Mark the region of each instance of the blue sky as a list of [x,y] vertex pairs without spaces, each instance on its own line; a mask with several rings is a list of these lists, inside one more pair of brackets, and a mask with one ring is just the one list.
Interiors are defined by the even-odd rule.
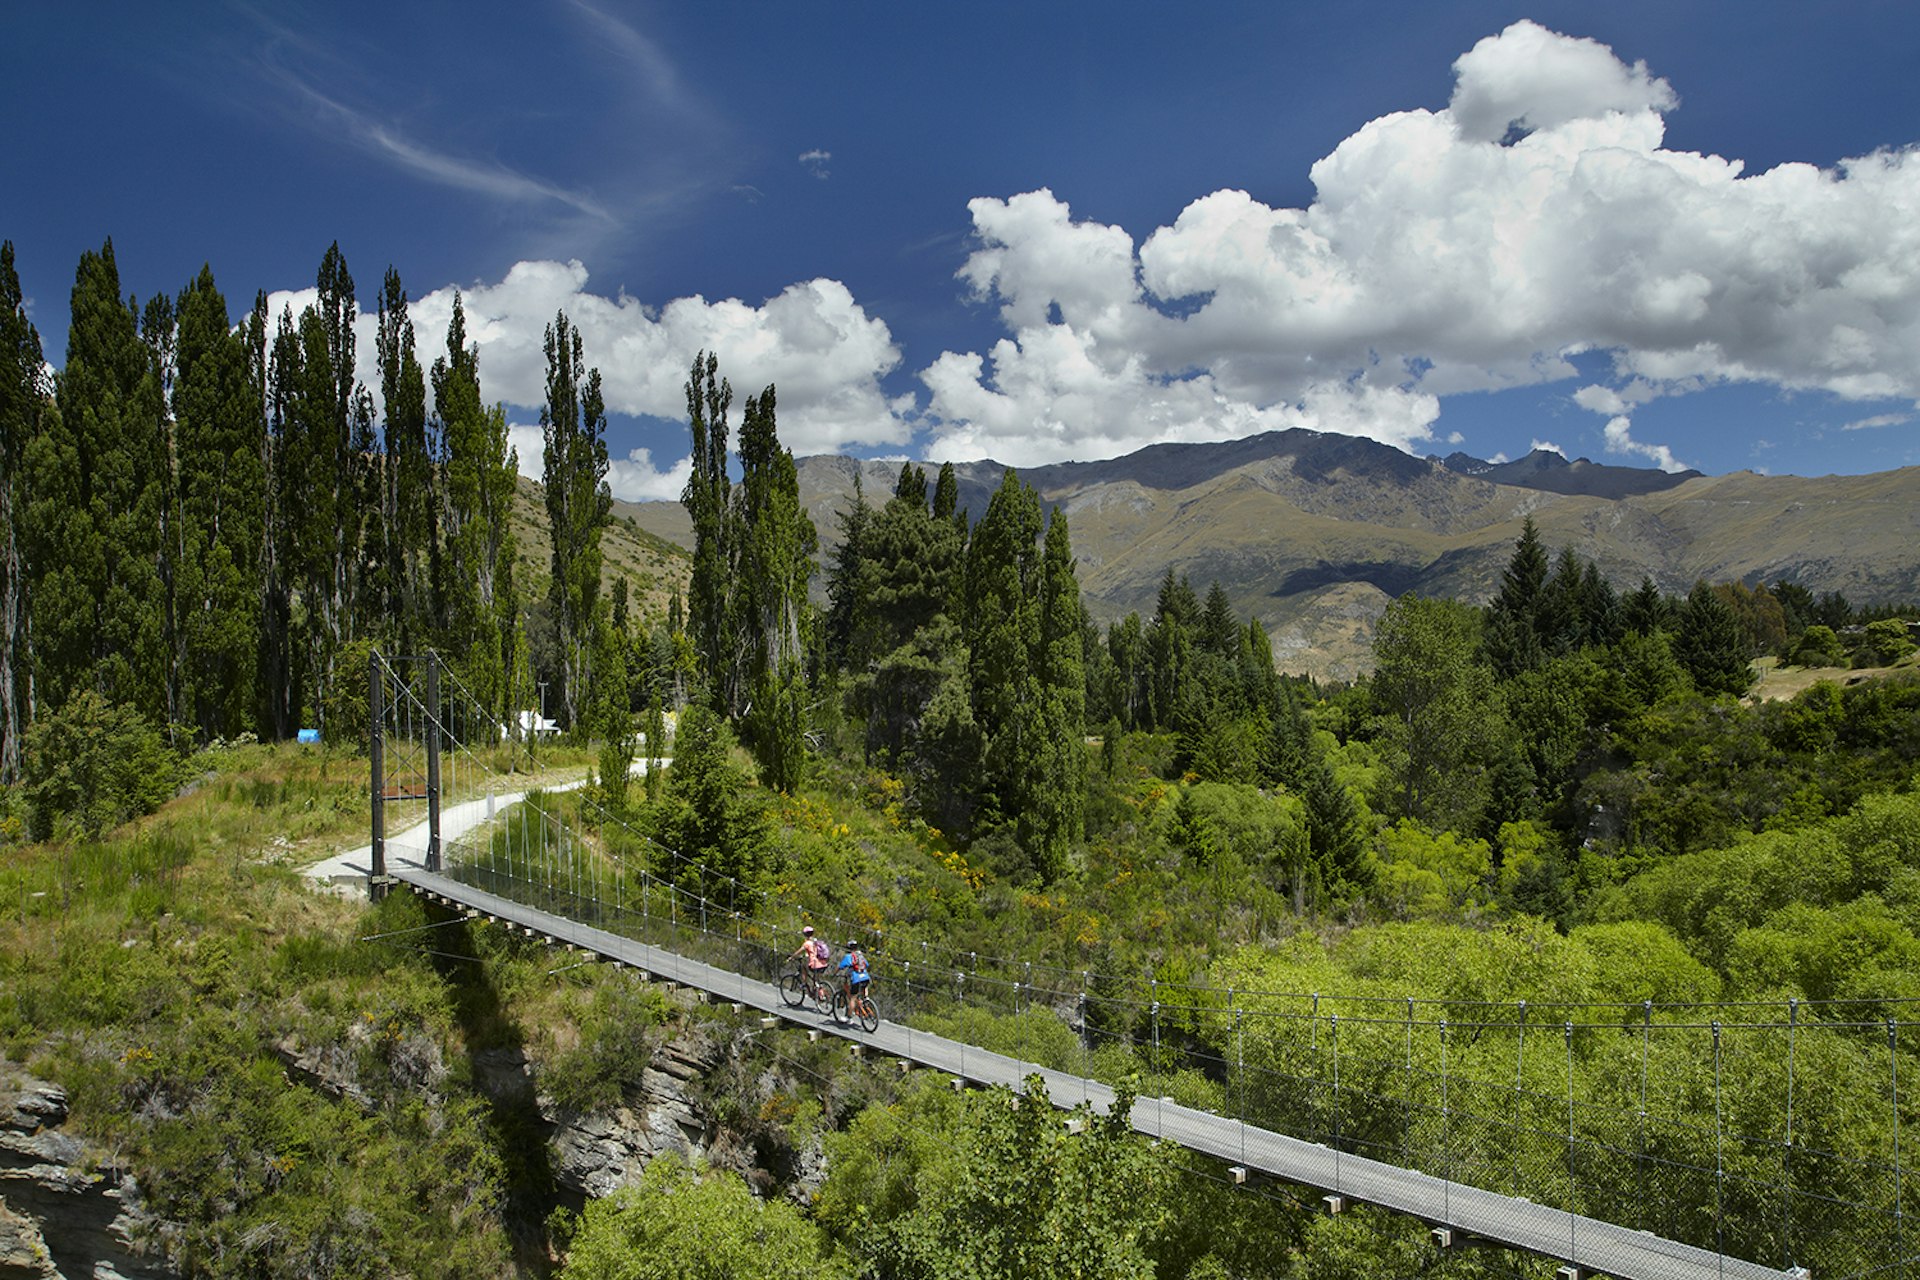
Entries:
[[564,306],[608,380],[616,493],[674,497],[687,447],[679,388],[693,352],[711,347],[741,394],[778,383],[782,437],[797,451],[1036,462],[1111,456],[1163,439],[1223,439],[1290,425],[1369,435],[1415,452],[1514,457],[1539,444],[1613,463],[1805,474],[1865,472],[1920,463],[1920,8],[1907,3],[1411,4],[651,4],[534,0],[522,5],[227,4],[15,6],[0,59],[0,110],[11,124],[0,216],[53,362],[64,347],[67,295],[79,254],[111,235],[129,292],[175,291],[209,261],[236,314],[260,289],[297,308],[327,244],[339,240],[368,307],[390,262],[409,288],[424,359],[440,352],[453,288],[464,293],[488,396],[507,401],[528,471],[536,471],[541,327]]

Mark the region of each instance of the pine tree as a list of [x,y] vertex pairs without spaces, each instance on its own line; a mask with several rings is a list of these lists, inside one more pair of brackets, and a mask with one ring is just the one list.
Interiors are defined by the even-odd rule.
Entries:
[[39,435],[48,400],[41,341],[27,314],[11,241],[0,242],[0,785],[12,785],[20,776],[22,734],[30,717],[27,624],[29,609],[24,541],[19,523],[26,513],[28,493],[25,471],[29,446]]
[[865,579],[869,584],[867,626],[857,646],[861,652],[882,656],[910,641],[937,616],[951,610],[963,550],[952,522],[936,520],[928,509],[924,473],[907,464],[893,496],[876,517],[869,532]]
[[1546,657],[1541,638],[1541,612],[1549,570],[1548,557],[1531,516],[1525,517],[1522,531],[1502,578],[1500,589],[1487,611],[1484,645],[1495,671],[1505,678],[1538,666]]
[[1189,582],[1168,568],[1160,588],[1155,615],[1145,634],[1146,661],[1149,669],[1148,697],[1144,727],[1177,731],[1190,727],[1198,714],[1196,683],[1191,678],[1194,664],[1195,634],[1201,608]]
[[1674,654],[1700,693],[1710,696],[1718,694],[1743,695],[1752,684],[1752,672],[1737,617],[1717,593],[1703,581],[1696,582],[1679,614],[1674,642]]
[[1296,910],[1303,910],[1309,889],[1337,901],[1359,896],[1373,885],[1374,867],[1357,803],[1346,787],[1336,777],[1329,763],[1316,754],[1308,766],[1304,799],[1306,805],[1310,864],[1303,875],[1296,875],[1294,885]]
[[840,534],[827,582],[828,611],[825,626],[826,661],[833,670],[859,669],[865,666],[865,655],[855,653],[854,638],[866,625],[871,595],[869,550],[868,543],[875,513],[865,500],[862,478],[856,469],[852,503],[836,516]]
[[1643,575],[1640,585],[1628,595],[1622,605],[1622,623],[1626,631],[1649,637],[1666,626],[1668,619],[1668,609],[1665,599],[1650,577]]
[[540,419],[545,447],[545,497],[551,525],[552,566],[548,601],[558,638],[561,664],[560,693],[569,728],[584,733],[583,715],[591,677],[592,633],[599,590],[601,534],[610,514],[611,496],[606,480],[609,462],[605,441],[606,417],[599,369],[586,370],[582,339],[562,311],[546,331],[547,395]]

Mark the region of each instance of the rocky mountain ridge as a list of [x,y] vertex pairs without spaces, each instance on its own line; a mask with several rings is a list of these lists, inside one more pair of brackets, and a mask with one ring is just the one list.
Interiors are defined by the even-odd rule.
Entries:
[[[1646,577],[1669,593],[1684,593],[1695,581],[1794,582],[1814,592],[1840,591],[1857,603],[1920,600],[1920,467],[1855,476],[1708,475],[1605,465],[1539,450],[1516,462],[1490,463],[1460,454],[1424,459],[1372,440],[1297,429],[1215,444],[1160,444],[1115,459],[1022,469],[1019,476],[1069,516],[1084,599],[1100,622],[1151,611],[1165,573],[1183,574],[1202,592],[1217,579],[1238,611],[1266,625],[1283,667],[1325,678],[1349,678],[1365,665],[1373,617],[1405,591],[1481,602],[1491,597],[1525,519],[1531,515],[1550,549],[1568,546],[1598,566],[1624,592]],[[902,463],[814,455],[797,460],[801,498],[821,535],[824,564],[859,476],[868,501],[878,507],[891,493]],[[615,514],[670,542],[691,542],[684,511],[675,503],[619,504]],[[977,517],[1007,468],[995,462],[955,463],[961,505]]]

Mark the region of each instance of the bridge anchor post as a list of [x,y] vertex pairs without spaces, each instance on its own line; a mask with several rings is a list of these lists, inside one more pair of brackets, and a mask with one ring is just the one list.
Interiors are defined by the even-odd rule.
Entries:
[[393,880],[385,874],[384,793],[386,786],[384,774],[384,680],[381,657],[377,650],[369,654],[369,701],[371,797],[370,806],[370,871],[368,885],[369,898],[377,903],[384,899]]

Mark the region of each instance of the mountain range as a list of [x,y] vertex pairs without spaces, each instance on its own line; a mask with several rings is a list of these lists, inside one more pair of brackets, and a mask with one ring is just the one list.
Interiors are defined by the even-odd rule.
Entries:
[[[1489,462],[1461,454],[1424,458],[1363,438],[1295,429],[1220,443],[1155,445],[1112,460],[1053,464],[1019,471],[1049,505],[1067,511],[1084,600],[1100,622],[1151,611],[1169,568],[1203,594],[1218,580],[1239,613],[1264,623],[1283,670],[1347,679],[1365,667],[1374,622],[1389,600],[1408,591],[1481,603],[1490,598],[1528,515],[1553,553],[1568,545],[1626,592],[1647,577],[1668,593],[1685,593],[1695,581],[1794,582],[1814,592],[1840,591],[1856,604],[1920,599],[1920,467],[1856,476],[1768,476],[1744,471],[1719,476],[1605,465],[1541,450],[1513,462]],[[801,497],[819,530],[826,562],[859,474],[868,502],[879,506],[892,492],[902,463],[821,455],[796,460]],[[677,503],[615,504],[615,520],[683,547],[691,544],[690,524]],[[977,517],[1007,470],[1001,463],[955,463],[962,505]]]

